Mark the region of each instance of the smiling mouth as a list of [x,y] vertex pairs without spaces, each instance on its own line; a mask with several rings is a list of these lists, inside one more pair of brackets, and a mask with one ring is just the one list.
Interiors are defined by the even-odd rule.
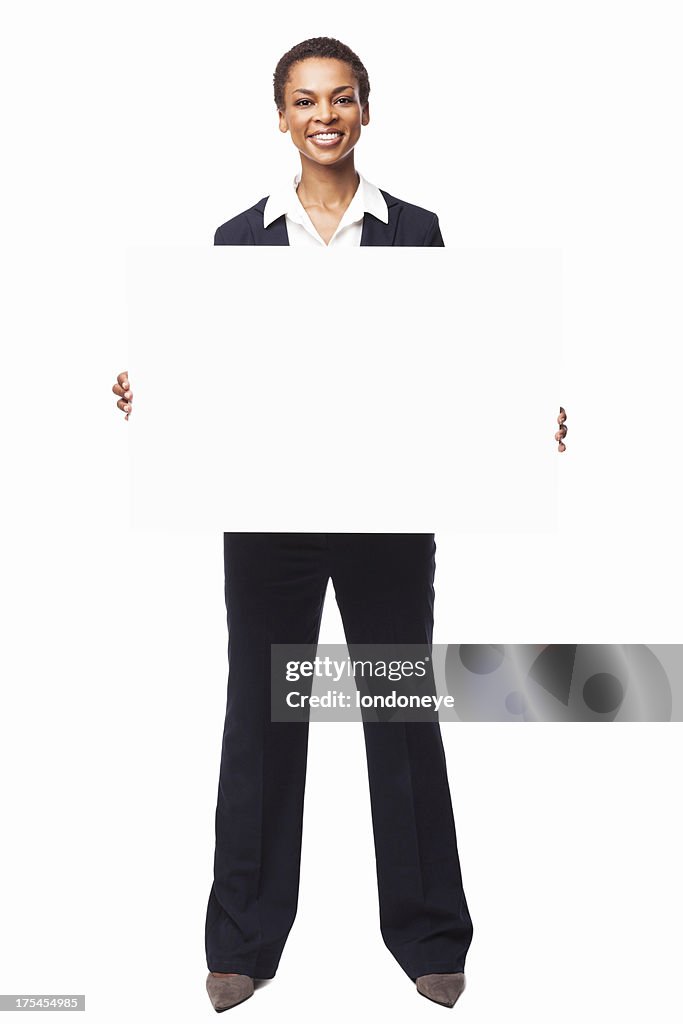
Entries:
[[334,138],[341,137],[343,133],[336,130],[329,132],[317,132],[310,135],[309,138],[313,138],[320,139],[324,141],[328,141]]

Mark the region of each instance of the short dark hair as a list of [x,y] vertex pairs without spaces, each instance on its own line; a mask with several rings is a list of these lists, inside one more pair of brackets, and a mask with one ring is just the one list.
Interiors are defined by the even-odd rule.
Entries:
[[281,57],[276,67],[273,80],[275,104],[278,110],[285,110],[285,87],[291,67],[296,63],[311,58],[328,58],[340,60],[348,64],[358,82],[360,103],[363,108],[369,100],[370,85],[367,71],[360,59],[348,46],[336,39],[329,37],[314,37],[297,44]]

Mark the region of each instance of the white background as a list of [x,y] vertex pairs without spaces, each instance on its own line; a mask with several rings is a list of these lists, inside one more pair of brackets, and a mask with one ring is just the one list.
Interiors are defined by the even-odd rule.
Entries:
[[[392,194],[437,211],[448,246],[545,246],[563,248],[565,362],[561,397],[569,430],[561,471],[560,537],[438,536],[435,642],[681,642],[678,437],[681,325],[681,31],[674,2],[398,3],[348,4],[322,12],[254,3],[3,3],[0,49],[4,145],[2,201],[4,527],[2,536],[4,610],[0,769],[5,838],[0,886],[0,989],[6,992],[86,992],[92,1021],[214,1019],[204,988],[203,925],[213,857],[213,819],[227,672],[220,535],[133,535],[128,528],[127,427],[109,389],[127,363],[123,261],[126,244],[210,244],[216,226],[268,193],[273,177],[298,169],[290,139],[278,132],[271,88],[274,65],[285,50],[308,35],[335,34],[358,52],[371,73],[371,119],[356,150],[359,170]],[[681,841],[677,825],[680,726],[444,726],[464,881],[476,931],[467,964],[468,988],[453,1012],[473,1022],[522,1013],[532,1021],[677,1019]],[[299,915],[276,978],[236,1012],[260,1021],[296,1012],[303,1020],[343,1019],[359,1010],[397,1020],[443,1012],[416,994],[379,937],[367,787],[360,730],[322,723],[312,734]],[[336,607],[328,600],[321,641],[343,639]],[[293,291],[291,304],[305,318],[313,297]],[[179,379],[178,409],[192,409]]]

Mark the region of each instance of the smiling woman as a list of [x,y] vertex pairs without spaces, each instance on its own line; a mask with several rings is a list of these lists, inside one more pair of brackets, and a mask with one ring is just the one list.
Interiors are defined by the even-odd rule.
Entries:
[[[274,978],[297,908],[309,722],[271,721],[271,644],[317,645],[327,584],[332,579],[348,645],[418,643],[428,652],[432,643],[436,544],[433,534],[387,534],[225,533],[224,538],[225,590],[229,636],[229,678],[216,816],[214,875],[206,916],[207,991],[216,1010],[228,1009],[254,994],[254,978]],[[370,118],[368,73],[357,55],[340,41],[320,36],[296,45],[279,60],[273,79],[280,132],[288,132],[301,160],[301,172],[215,231],[216,245],[316,245],[444,246],[437,214],[399,199],[369,182],[355,169],[354,150]],[[474,931],[462,885],[444,750],[438,721],[364,723],[383,941],[423,996],[452,1007],[465,987],[464,964]],[[354,956],[341,969],[358,969]]]
[[370,183],[355,168],[354,153],[363,128],[370,124],[369,77],[357,55],[340,41],[321,37],[299,43],[281,58],[274,73],[274,95],[281,132],[288,133],[300,156],[301,171],[291,180],[277,184],[271,194],[219,227],[214,236],[215,244],[302,245],[351,245],[444,246],[437,214],[400,199]]

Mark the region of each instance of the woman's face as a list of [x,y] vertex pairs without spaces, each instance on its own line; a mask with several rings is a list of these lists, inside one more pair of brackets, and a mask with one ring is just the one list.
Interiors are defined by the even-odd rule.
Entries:
[[[285,110],[279,112],[279,125],[282,132],[290,132],[294,144],[303,156],[321,165],[335,165],[350,154],[361,135],[361,126],[369,123],[369,103],[361,110],[357,81],[349,66],[340,60],[325,58],[308,58],[291,66],[285,89]],[[332,134],[332,138],[316,138],[321,133]]]

